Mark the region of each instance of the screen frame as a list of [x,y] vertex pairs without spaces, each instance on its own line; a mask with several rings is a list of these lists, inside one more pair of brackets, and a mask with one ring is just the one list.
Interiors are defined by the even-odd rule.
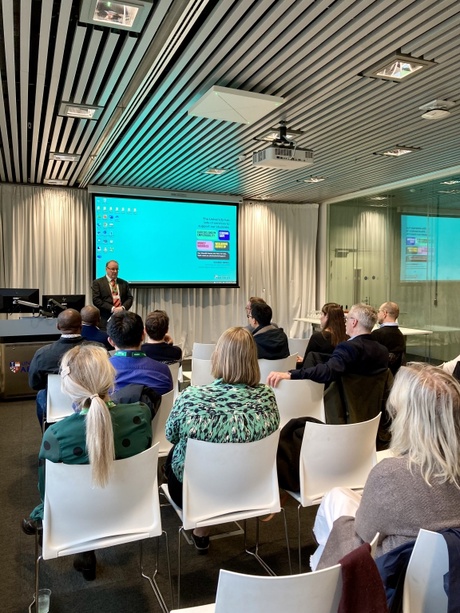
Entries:
[[[236,215],[236,236],[237,248],[235,252],[236,256],[236,281],[219,283],[204,282],[179,282],[175,281],[169,282],[151,280],[143,282],[126,279],[132,287],[147,288],[215,288],[236,289],[240,288],[239,279],[239,268],[240,256],[239,235],[240,205],[242,201],[241,197],[209,193],[168,192],[161,190],[150,190],[123,188],[105,188],[98,186],[88,186],[88,191],[91,196],[91,207],[93,227],[92,238],[92,273],[94,280],[97,276],[96,268],[97,264],[96,257],[96,197],[130,198],[137,200],[152,200],[164,202],[179,202],[187,204],[234,206]],[[109,255],[106,261],[110,261]]]
[[[0,288],[0,313],[12,314],[15,313],[33,313],[40,310],[40,292],[38,288]],[[33,307],[22,305],[14,305],[12,301],[16,298],[21,299],[38,305],[38,307]],[[7,306],[5,306],[5,298],[6,300]]]

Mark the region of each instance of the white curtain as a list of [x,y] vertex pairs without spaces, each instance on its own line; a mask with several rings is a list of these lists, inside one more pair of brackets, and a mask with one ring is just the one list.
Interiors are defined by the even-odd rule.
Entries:
[[[257,203],[248,201],[240,206],[239,230],[240,250],[239,257],[239,289],[145,288],[134,289],[134,303],[132,308],[144,318],[149,311],[160,308],[168,312],[171,322],[170,331],[175,341],[181,344],[187,355],[191,353],[193,342],[215,342],[225,328],[234,325],[246,325],[245,305],[249,296],[261,296],[272,306],[274,321],[284,328],[288,336],[301,336],[306,329],[305,324],[294,322],[294,318],[303,316],[315,309],[316,265],[316,248],[318,221],[318,206],[309,204]],[[41,293],[84,293],[90,303],[92,235],[92,221],[89,195],[83,190],[47,188],[0,184],[0,226],[3,257],[0,269],[0,287],[38,287]],[[144,255],[139,247],[139,258]]]

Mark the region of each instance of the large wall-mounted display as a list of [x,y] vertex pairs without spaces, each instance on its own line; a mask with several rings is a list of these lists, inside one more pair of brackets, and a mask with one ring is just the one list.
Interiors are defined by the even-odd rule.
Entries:
[[120,276],[134,285],[182,286],[207,287],[213,286],[226,287],[238,287],[238,202],[219,202],[218,197],[213,201],[202,201],[182,198],[172,199],[94,193],[93,198],[94,226],[94,250],[95,278],[105,275],[105,263],[112,258],[120,263]]

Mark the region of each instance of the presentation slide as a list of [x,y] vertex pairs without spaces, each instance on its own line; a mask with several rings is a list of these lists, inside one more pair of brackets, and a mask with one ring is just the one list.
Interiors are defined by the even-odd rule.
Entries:
[[134,284],[142,284],[168,286],[211,286],[215,285],[237,287],[238,281],[237,204],[182,201],[94,195],[95,257],[95,277],[105,276],[105,263],[111,259],[118,261],[120,268],[120,277]]
[[452,217],[433,217],[410,215],[401,215],[401,281],[415,282],[424,281],[460,281],[460,266],[454,255],[454,249],[460,233],[460,218]]

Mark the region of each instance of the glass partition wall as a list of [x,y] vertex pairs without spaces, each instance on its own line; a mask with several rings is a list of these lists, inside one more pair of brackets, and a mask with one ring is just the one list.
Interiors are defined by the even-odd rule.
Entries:
[[[426,359],[436,363],[451,359],[460,354],[460,176],[434,180],[369,196],[329,204],[328,229],[328,277],[327,298],[348,307],[357,302],[366,302],[378,308],[386,299],[398,302],[400,309],[399,323],[402,327],[416,329],[407,337],[408,359]],[[417,334],[416,330],[432,332],[427,335]]]

